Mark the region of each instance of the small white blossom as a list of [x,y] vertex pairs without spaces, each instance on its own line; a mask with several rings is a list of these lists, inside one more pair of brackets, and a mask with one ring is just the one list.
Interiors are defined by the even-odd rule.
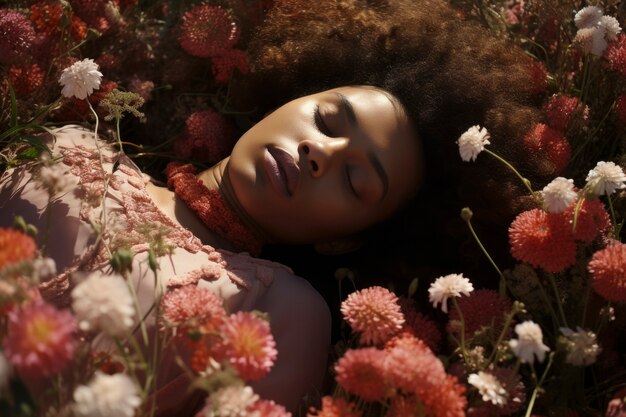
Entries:
[[575,15],[574,19],[576,26],[580,29],[592,27],[598,25],[603,15],[603,13],[601,9],[595,6],[587,6],[578,11]]
[[489,140],[490,136],[486,128],[476,125],[469,128],[466,132],[461,135],[457,141],[459,148],[460,155],[463,161],[467,162],[476,160],[477,155],[484,150],[485,145],[490,144]]
[[618,189],[622,189],[626,187],[626,175],[621,167],[612,162],[599,161],[595,168],[589,171],[586,179],[587,183],[586,187],[595,195],[609,195],[613,193]]
[[494,375],[486,372],[480,371],[477,373],[470,374],[468,378],[468,383],[477,388],[481,396],[483,401],[491,403],[498,406],[504,406],[507,402],[507,392],[500,381]]
[[515,355],[524,363],[533,363],[535,355],[540,363],[545,359],[545,353],[551,349],[543,343],[543,335],[540,327],[535,323],[531,321],[526,321],[515,326],[515,331],[519,339],[513,339],[509,341],[509,345]]
[[71,293],[72,299],[72,307],[79,322],[79,328],[84,331],[100,330],[111,336],[117,336],[122,335],[133,326],[135,313],[132,298],[126,281],[119,275],[106,276],[99,272],[94,272],[86,279],[76,286]]
[[442,311],[446,313],[448,312],[447,302],[448,298],[459,297],[462,295],[468,296],[474,289],[471,282],[461,274],[451,274],[437,278],[431,285],[428,291],[429,293],[429,300],[435,308],[436,308],[440,302],[442,305]]
[[567,351],[566,362],[576,366],[585,366],[595,363],[597,357],[601,351],[599,344],[598,345],[596,334],[578,327],[576,332],[571,329],[563,327],[559,329],[566,339],[566,345]]
[[602,16],[598,25],[606,30],[606,36],[607,40],[611,41],[616,39],[618,35],[621,31],[621,28],[618,21],[615,17],[611,16]]
[[195,417],[251,417],[247,409],[259,399],[258,395],[254,393],[252,388],[248,386],[232,385],[221,389],[211,395],[207,401],[205,406]]
[[7,386],[11,377],[12,373],[12,368],[9,362],[4,354],[0,350],[0,392],[2,392]]
[[602,27],[586,27],[578,30],[576,35],[574,41],[580,44],[585,53],[590,53],[597,56],[602,56],[608,44],[605,38],[606,30]]
[[98,71],[98,65],[91,59],[83,59],[64,69],[58,81],[62,87],[62,95],[68,98],[75,97],[79,99],[84,99],[94,91],[100,88],[101,81],[103,74]]
[[112,375],[107,375],[97,371],[94,377],[88,385],[79,385],[74,392],[73,396],[75,402],[73,406],[74,415],[78,417],[133,417],[137,408],[142,403],[134,384],[128,376],[120,373]]
[[568,207],[577,199],[578,195],[575,189],[573,180],[560,177],[558,177],[545,186],[541,192],[546,210],[552,213],[559,213],[564,211]]

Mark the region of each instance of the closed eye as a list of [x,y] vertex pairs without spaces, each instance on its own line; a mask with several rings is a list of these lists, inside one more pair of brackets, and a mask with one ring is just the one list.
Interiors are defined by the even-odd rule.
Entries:
[[317,129],[323,134],[327,136],[332,137],[332,133],[325,122],[321,115],[319,105],[316,105],[314,111],[314,123]]

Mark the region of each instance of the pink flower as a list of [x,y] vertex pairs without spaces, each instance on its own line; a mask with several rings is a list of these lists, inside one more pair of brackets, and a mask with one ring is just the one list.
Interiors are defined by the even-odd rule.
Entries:
[[589,108],[585,105],[576,97],[565,95],[557,95],[555,94],[548,99],[543,108],[547,118],[550,127],[557,130],[564,131],[573,126],[575,121],[580,125],[584,125],[588,118],[589,112]]
[[379,344],[384,343],[401,329],[404,322],[397,296],[386,289],[378,286],[373,286],[350,294],[347,299],[342,302],[341,309],[344,318],[355,332],[359,332],[361,342],[368,344]]
[[626,244],[620,242],[616,242],[594,253],[588,265],[588,269],[592,276],[592,285],[595,291],[607,300],[614,302],[626,302]]
[[277,404],[273,401],[269,400],[258,400],[246,410],[251,414],[260,417],[292,417],[291,413],[287,412],[285,408],[281,405]]
[[197,161],[214,163],[226,157],[232,148],[236,140],[232,123],[221,114],[212,110],[191,113],[185,123],[185,131],[183,135],[177,138],[174,145],[174,149],[176,153],[184,158],[193,159]]
[[604,58],[606,61],[606,65],[609,69],[618,73],[625,77],[626,77],[626,34],[620,34],[615,42],[610,42],[607,48],[604,53]]
[[464,385],[460,384],[455,376],[446,375],[444,382],[436,387],[437,388],[419,396],[424,405],[428,416],[439,417],[465,417],[465,409],[467,405],[467,400],[465,394],[466,390]]
[[346,402],[343,398],[335,398],[328,396],[322,397],[322,406],[320,410],[313,410],[307,414],[307,417],[361,417],[362,413],[358,410],[356,408],[354,404],[350,402]]
[[[496,337],[500,332],[504,323],[504,316],[511,308],[511,302],[506,298],[501,298],[497,292],[489,289],[481,289],[474,292],[467,297],[458,299],[458,306],[463,315],[463,320],[466,338],[470,338],[478,331],[485,327],[489,329]],[[457,310],[453,309],[450,313],[448,325],[448,332],[459,335],[461,328],[461,322],[459,314]]]
[[182,19],[181,32],[179,39],[180,44],[186,52],[193,56],[204,58],[217,56],[232,48],[239,38],[239,31],[237,26],[228,12],[218,6],[202,5],[202,4],[193,8],[185,13]]
[[171,291],[165,294],[161,301],[161,305],[163,310],[163,317],[168,325],[180,327],[183,332],[194,332],[198,331],[207,332],[215,331],[224,321],[226,314],[223,305],[223,301],[217,296],[205,288],[199,287],[195,285],[188,285]]
[[270,326],[268,321],[251,312],[239,312],[229,316],[219,329],[222,339],[213,350],[218,360],[224,359],[230,363],[245,381],[256,381],[264,377],[271,369],[277,357],[276,345],[270,330]]
[[527,149],[534,153],[538,153],[547,157],[551,167],[550,173],[554,175],[559,175],[567,166],[569,162],[571,154],[571,147],[569,143],[562,133],[555,129],[551,128],[544,124],[536,124],[533,128],[524,138],[524,143]]
[[[598,198],[590,199],[585,198],[580,207],[576,223],[576,227],[573,231],[574,240],[590,243],[597,238],[600,234],[608,229],[611,224],[609,215],[606,210],[604,205]],[[574,213],[576,209],[576,202],[575,202],[562,213],[565,219],[569,224],[573,225]]]
[[574,264],[576,257],[576,247],[570,224],[559,214],[550,213],[537,209],[533,209],[519,214],[509,228],[509,239],[511,246],[511,253],[515,259],[528,263],[536,267],[540,267],[549,272],[558,272]]
[[73,334],[76,327],[75,319],[68,310],[59,310],[44,302],[36,302],[10,312],[8,316],[8,329],[4,344],[5,353],[8,359],[23,377],[30,379],[37,379],[57,373],[64,369],[72,359],[76,344]]
[[30,21],[22,14],[15,11],[4,9],[0,9],[0,63],[9,65],[19,63],[28,55],[36,37],[35,31]]
[[393,391],[386,381],[385,352],[372,347],[357,349],[349,349],[337,362],[335,366],[336,380],[346,391],[359,396],[367,401],[379,401],[388,396]]

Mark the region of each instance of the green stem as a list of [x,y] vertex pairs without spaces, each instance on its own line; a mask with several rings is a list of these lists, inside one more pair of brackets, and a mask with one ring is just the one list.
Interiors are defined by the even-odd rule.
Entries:
[[617,227],[617,220],[612,201],[612,197],[609,195],[607,195],[607,199],[611,215],[612,224],[614,225],[614,238],[618,240],[619,240],[619,236],[621,227]]
[[500,277],[500,288],[501,296],[503,291],[506,287],[506,282],[503,274],[484,246],[479,238],[476,233],[471,223],[471,219],[467,219],[466,222],[471,233],[477,243],[482,251],[496,271]]
[[558,289],[555,281],[554,276],[552,273],[548,273],[548,278],[551,285],[552,286],[559,311],[564,326],[569,327],[567,323],[567,320],[565,315],[564,312]]
[[544,381],[553,362],[554,352],[549,355],[548,363],[539,381],[535,387],[532,393],[526,412],[525,417],[530,417],[540,388]]
[[458,303],[455,296],[452,299],[454,306],[456,310],[459,315],[460,323],[461,321],[460,338],[460,344],[461,352],[465,363],[466,361],[467,363],[467,350],[465,344],[465,328],[464,317],[462,312],[458,305]]
[[532,188],[531,189],[530,181],[521,175],[518,170],[514,167],[507,161],[498,155],[488,149],[483,150],[490,155],[495,158],[509,168],[522,182],[529,192],[532,197],[536,198],[535,194]]
[[[505,322],[495,345],[492,353],[489,359],[489,363],[493,363],[497,360],[496,354],[497,356],[498,347],[501,343],[507,333],[509,327],[516,312],[514,309],[513,311],[508,313],[506,316]],[[519,359],[518,362],[519,365]]]

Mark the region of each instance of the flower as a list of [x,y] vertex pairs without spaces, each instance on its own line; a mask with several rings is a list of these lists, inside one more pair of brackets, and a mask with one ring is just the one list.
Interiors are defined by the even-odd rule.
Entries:
[[36,33],[30,21],[22,14],[12,10],[0,9],[0,63],[9,65],[20,63],[28,54],[36,38]]
[[615,302],[626,302],[626,244],[618,242],[616,242],[594,253],[588,265],[588,270],[591,274],[592,278],[592,286],[597,293],[607,300]]
[[17,230],[8,228],[0,228],[0,269],[11,264],[32,259],[35,257],[37,249],[33,238]]
[[307,414],[307,417],[361,417],[362,414],[353,403],[347,402],[342,398],[336,398],[329,396],[325,396],[321,399],[322,405],[320,410],[313,410]]
[[562,212],[576,200],[578,196],[572,179],[568,179],[561,177],[557,177],[544,187],[541,193],[546,210],[551,213],[558,213]]
[[568,363],[577,366],[585,366],[595,363],[597,357],[600,353],[601,349],[598,343],[596,334],[590,331],[587,331],[577,326],[577,332],[565,327],[561,327],[560,330],[565,337],[565,343],[567,352],[566,361]]
[[548,170],[551,174],[557,175],[565,169],[569,162],[571,154],[571,146],[563,134],[559,131],[541,123],[536,124],[523,139],[524,144],[528,150],[534,153],[538,153],[547,156]]
[[4,354],[0,351],[0,392],[4,391],[8,384],[11,378],[12,374],[12,369],[11,365]]
[[545,352],[551,351],[543,342],[543,337],[541,329],[536,323],[527,320],[515,326],[515,331],[519,339],[513,339],[509,341],[509,345],[514,354],[524,363],[533,363],[535,355],[540,363],[545,359]]
[[336,380],[346,391],[359,396],[368,401],[380,401],[389,395],[392,391],[386,382],[385,362],[386,356],[384,351],[371,347],[357,349],[348,349],[335,365]]
[[588,188],[590,192],[596,195],[609,195],[613,193],[618,189],[622,189],[626,187],[626,175],[621,167],[612,162],[601,161],[597,163],[596,167],[589,171],[586,180],[587,181],[586,188]]
[[197,413],[195,417],[244,417],[249,416],[248,409],[254,405],[257,400],[259,400],[259,396],[255,394],[252,388],[248,386],[238,385],[230,385],[216,391],[207,399],[205,407],[201,411]]
[[385,288],[378,286],[373,286],[362,290],[351,293],[341,304],[341,313],[353,330],[360,333],[360,342],[368,344],[378,344],[386,342],[389,338],[398,333],[404,323],[404,319],[399,305],[397,296]]
[[59,310],[41,300],[27,305],[20,309],[14,309],[8,313],[8,328],[7,335],[4,341],[4,352],[7,358],[22,377],[30,379],[38,379],[58,373],[66,367],[73,357],[76,345],[74,336],[75,320],[71,313],[67,310]]
[[478,389],[483,401],[491,403],[500,406],[507,404],[507,392],[495,375],[487,372],[480,371],[477,373],[470,374],[468,378],[468,383]]
[[226,314],[223,304],[224,301],[207,289],[193,285],[188,285],[177,289],[170,291],[164,295],[161,301],[161,305],[163,310],[163,317],[168,325],[181,327],[181,331],[196,331],[200,329],[209,332],[213,331],[219,327],[223,322]]
[[79,321],[80,330],[87,331],[100,330],[111,336],[119,336],[124,334],[133,326],[135,313],[133,302],[127,283],[120,275],[107,276],[100,272],[93,272],[73,289],[71,293],[72,301],[72,307]]
[[79,385],[75,390],[73,395],[74,403],[72,408],[74,413],[77,417],[133,417],[137,408],[142,403],[136,387],[132,381],[126,374],[118,373],[110,376],[97,371],[88,385]]
[[544,269],[549,272],[558,272],[574,264],[576,260],[576,246],[569,222],[558,214],[549,213],[538,209],[532,209],[519,214],[509,227],[509,240],[511,247],[511,253],[515,259]]
[[611,16],[602,16],[598,25],[606,31],[606,36],[607,40],[612,41],[616,40],[618,35],[622,31],[618,21],[615,17]]
[[542,61],[535,59],[531,59],[528,65],[527,70],[531,78],[531,82],[529,85],[531,94],[538,95],[544,93],[547,87],[548,83],[548,74],[545,65]]
[[272,368],[277,356],[276,344],[272,335],[268,321],[251,312],[238,312],[227,317],[219,330],[223,339],[218,343],[214,351],[218,359],[226,359],[237,371],[242,378],[247,381],[256,381],[264,377]]
[[230,49],[239,40],[239,29],[228,12],[220,7],[200,4],[185,13],[182,19],[181,32],[179,39],[180,44],[186,52],[193,56],[204,58],[217,56]]
[[413,306],[407,306],[407,302],[401,302],[402,311],[405,318],[405,324],[402,330],[411,334],[426,343],[429,348],[434,352],[438,352],[442,337],[436,323],[425,315],[419,312],[417,312]]
[[79,99],[84,99],[95,90],[99,89],[103,74],[98,71],[98,65],[91,59],[83,59],[64,69],[59,79],[59,83],[63,87],[62,91],[62,95],[68,98],[75,97]]
[[215,162],[220,160],[227,156],[235,142],[234,125],[220,113],[211,110],[192,113],[185,121],[185,129],[184,134],[176,138],[174,145],[174,149],[177,154],[185,158],[192,158],[195,160],[205,162]]
[[575,15],[574,20],[576,25],[579,29],[592,27],[598,25],[603,14],[602,10],[595,6],[587,6],[578,11]]
[[597,56],[602,56],[608,45],[605,36],[606,30],[601,27],[587,27],[578,30],[574,39],[574,42],[580,44],[584,53],[590,53]]
[[467,404],[467,400],[465,396],[465,386],[459,383],[455,376],[447,375],[443,382],[430,392],[417,395],[424,404],[424,407],[427,411],[426,415],[436,417],[466,417],[465,411]]
[[25,64],[27,65],[11,66],[8,70],[8,77],[15,91],[16,95],[23,96],[27,96],[41,88],[43,83],[44,73],[37,64]]
[[486,128],[476,125],[469,128],[466,132],[461,135],[457,141],[459,148],[460,155],[463,161],[468,162],[471,160],[475,161],[479,153],[483,151],[485,146],[491,143],[489,141],[490,136]]
[[227,83],[232,77],[235,69],[239,71],[240,74],[245,74],[249,71],[249,67],[247,55],[243,51],[236,49],[231,49],[218,55],[212,56],[212,61],[213,65],[212,70],[215,80],[219,83]]
[[563,131],[573,126],[576,122],[584,124],[587,120],[589,116],[589,108],[585,105],[576,97],[560,94],[555,94],[550,97],[543,107],[543,110],[546,115],[550,127],[557,130]]
[[447,313],[448,311],[447,302],[448,298],[459,297],[463,295],[469,296],[470,292],[472,292],[474,288],[470,281],[461,274],[451,274],[437,278],[431,285],[428,291],[429,293],[429,300],[435,308],[441,303],[443,312]]
[[617,72],[626,78],[626,35],[621,34],[617,36],[617,40],[610,43],[607,49],[604,54],[605,64],[610,70]]
[[269,400],[258,400],[247,409],[251,417],[291,417],[291,413],[287,412],[285,408],[281,405],[277,404],[273,401]]
[[[597,198],[590,199],[584,198],[578,209],[576,226],[573,230],[574,239],[586,243],[591,243],[601,233],[608,229],[611,224],[610,218],[603,203]],[[577,209],[577,203],[573,203],[561,214],[568,223],[573,225],[574,216]]]
[[522,383],[520,374],[513,368],[493,367],[489,367],[486,373],[491,376],[497,381],[497,385],[501,386],[504,390],[504,400],[497,403],[483,399],[484,403],[475,408],[475,412],[467,415],[477,416],[479,415],[492,416],[504,416],[513,415],[525,402],[526,396],[524,384]]
[[30,10],[30,18],[39,32],[41,32],[50,35],[56,34],[62,30],[62,25],[61,20],[63,16],[63,8],[62,4],[48,1],[41,1],[31,5]]
[[[504,316],[511,308],[511,302],[506,298],[500,297],[497,291],[486,289],[480,289],[471,293],[467,298],[458,299],[458,309],[462,312],[465,337],[469,339],[477,332],[484,328],[488,329],[497,335],[502,329],[504,322]],[[461,319],[458,311],[455,309],[450,312],[448,327],[448,332],[456,335],[460,334],[461,328]]]

